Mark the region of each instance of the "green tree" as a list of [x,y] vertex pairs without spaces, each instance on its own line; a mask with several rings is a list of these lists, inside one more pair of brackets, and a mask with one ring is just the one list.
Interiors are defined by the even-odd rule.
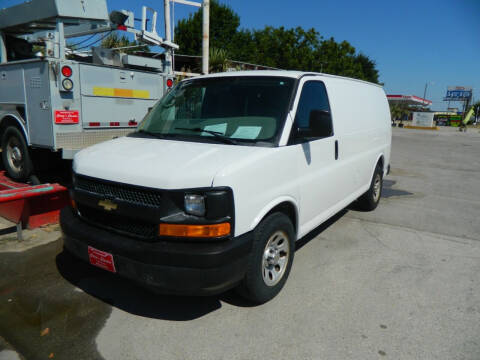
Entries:
[[398,120],[402,121],[403,120],[410,115],[411,111],[411,110],[407,105],[390,103],[389,105],[390,107],[390,111],[392,120]]
[[[210,47],[220,49],[227,49],[226,45],[230,42],[235,35],[240,24],[240,17],[229,7],[219,3],[215,0],[210,2]],[[202,28],[203,8],[195,13],[190,15],[188,19],[183,19],[178,22],[175,28],[175,42],[179,44],[181,53],[188,55],[200,55],[202,47]]]
[[[332,38],[325,40],[314,28],[306,30],[301,27],[291,28],[265,26],[265,28],[255,30],[243,29],[239,30],[240,20],[239,16],[229,7],[213,0],[211,4],[210,39],[210,46],[215,49],[224,51],[225,57],[232,60],[258,64],[282,69],[321,72],[351,77],[378,83],[379,77],[375,62],[363,53],[357,53],[356,49],[347,41],[337,42]],[[180,47],[180,53],[190,55],[201,55],[202,27],[202,9],[186,19],[180,20],[175,30],[175,41]]]
[[225,50],[224,49],[210,48],[209,55],[209,72],[215,73],[216,72],[223,72],[227,70],[228,66],[227,54]]
[[126,48],[120,51],[127,53],[131,53],[137,51],[149,51],[149,47],[147,45],[143,45],[136,41],[131,41],[124,35],[120,36],[114,32],[102,40],[101,45],[104,48]]
[[475,119],[478,119],[480,116],[480,101],[477,102],[472,105],[472,107],[474,110],[474,115]]
[[357,55],[357,62],[360,63],[362,70],[364,78],[375,83],[379,83],[379,73],[377,69],[376,68],[376,63],[367,56],[362,53],[361,53]]

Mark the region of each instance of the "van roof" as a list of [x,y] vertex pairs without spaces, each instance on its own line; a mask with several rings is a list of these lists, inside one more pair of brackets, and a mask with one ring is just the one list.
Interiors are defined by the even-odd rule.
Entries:
[[287,77],[299,79],[300,78],[307,75],[333,78],[344,79],[352,81],[355,81],[383,88],[383,86],[378,84],[358,79],[322,73],[310,72],[295,71],[289,70],[248,70],[246,71],[235,71],[218,73],[203,75],[196,77],[197,78],[231,77],[236,76],[264,76]]

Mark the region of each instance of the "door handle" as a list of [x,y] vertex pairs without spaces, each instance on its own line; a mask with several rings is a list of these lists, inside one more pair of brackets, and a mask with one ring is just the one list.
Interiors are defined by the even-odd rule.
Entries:
[[335,160],[338,160],[339,151],[338,148],[338,140],[335,140]]

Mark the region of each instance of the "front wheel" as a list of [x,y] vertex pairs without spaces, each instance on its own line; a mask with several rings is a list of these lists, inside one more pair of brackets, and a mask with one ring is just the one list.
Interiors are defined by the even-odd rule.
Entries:
[[33,166],[25,139],[19,129],[14,126],[8,126],[3,134],[1,143],[2,149],[2,158],[5,169],[11,178],[21,181],[26,181],[33,172]]
[[263,220],[254,231],[254,241],[249,263],[245,277],[242,283],[239,287],[240,294],[251,301],[258,304],[264,303],[270,300],[278,294],[283,287],[288,277],[294,257],[295,241],[295,232],[291,221],[284,213],[273,213]]

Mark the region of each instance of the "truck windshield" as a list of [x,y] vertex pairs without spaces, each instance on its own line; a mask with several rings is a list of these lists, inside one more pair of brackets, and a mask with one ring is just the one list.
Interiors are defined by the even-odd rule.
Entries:
[[190,139],[195,138],[196,141],[220,141],[231,144],[244,144],[265,143],[274,144],[285,120],[294,82],[293,78],[279,77],[242,76],[236,77],[223,77],[187,80],[180,83],[169,93],[161,99],[147,115],[139,126],[139,131],[163,138],[171,136]]

